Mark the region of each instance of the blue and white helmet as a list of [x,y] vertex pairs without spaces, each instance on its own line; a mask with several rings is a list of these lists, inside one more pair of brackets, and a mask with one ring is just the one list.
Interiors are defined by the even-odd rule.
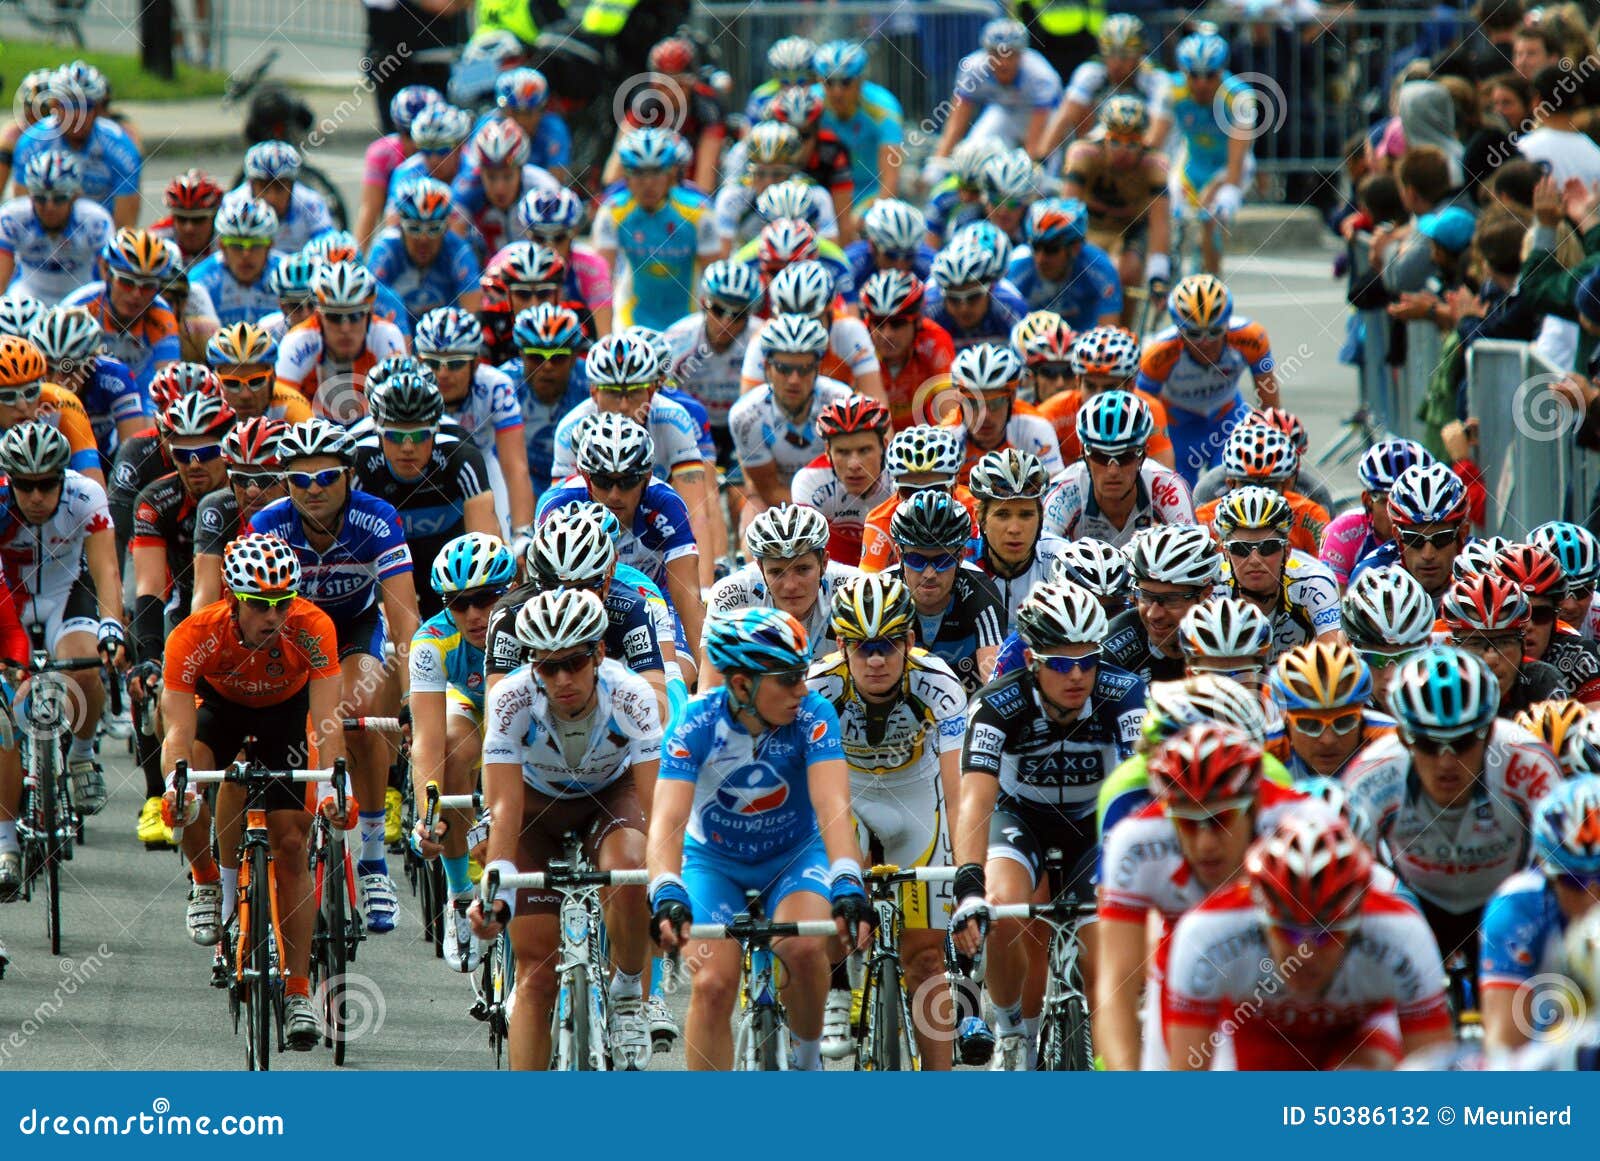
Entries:
[[586,355],[585,366],[590,383],[599,386],[629,386],[655,383],[660,377],[662,370],[653,345],[636,336],[624,333],[602,336]]
[[402,134],[409,134],[415,119],[421,112],[433,104],[443,102],[443,97],[438,91],[429,86],[417,84],[404,87],[391,99],[389,109],[391,120]]
[[980,42],[983,48],[992,53],[1016,54],[1027,48],[1029,37],[1027,28],[1018,20],[1007,18],[996,18],[983,25],[980,35]]
[[939,252],[931,264],[931,280],[944,292],[972,286],[991,287],[999,276],[993,255],[976,244],[950,245]]
[[451,216],[453,206],[450,186],[434,178],[418,176],[405,181],[394,193],[393,207],[402,222],[443,222]]
[[1357,473],[1364,490],[1371,493],[1387,493],[1403,471],[1415,465],[1426,465],[1436,462],[1434,456],[1420,444],[1408,439],[1390,439],[1380,441],[1366,451],[1358,462]]
[[1459,739],[1488,727],[1496,717],[1500,702],[1499,680],[1485,662],[1475,654],[1443,645],[1424,649],[1401,662],[1393,674],[1387,696],[1388,709],[1404,733],[1443,740]]
[[959,184],[970,189],[977,189],[983,167],[991,158],[1005,152],[1007,147],[1003,140],[989,136],[973,137],[969,136],[953,149],[950,156],[951,171]]
[[795,84],[804,83],[812,79],[816,49],[814,42],[802,36],[789,36],[778,39],[767,52],[767,67],[779,84]]
[[479,532],[470,532],[447,541],[434,559],[431,569],[431,581],[434,591],[441,596],[478,589],[508,586],[515,578],[516,564],[512,553],[499,537]]
[[768,287],[767,293],[773,312],[818,317],[828,308],[834,296],[834,281],[826,268],[816,261],[802,261],[787,266],[774,277]]
[[[1600,776],[1585,772],[1559,784],[1535,808],[1531,829],[1534,854],[1547,873],[1589,877],[1600,874]],[[1582,746],[1591,746],[1592,731],[1583,731],[1581,725],[1574,730],[1572,740]]]
[[1228,42],[1215,32],[1197,32],[1183,39],[1178,45],[1176,56],[1180,70],[1186,73],[1215,73],[1227,68],[1230,53]]
[[257,198],[236,198],[224,201],[215,218],[214,232],[219,239],[238,238],[271,240],[278,234],[280,225],[276,212],[264,200]]
[[446,354],[481,355],[484,345],[482,324],[470,311],[457,307],[443,307],[428,312],[416,323],[413,344],[417,354]]
[[859,43],[846,40],[834,40],[819,46],[813,58],[813,66],[817,74],[824,80],[832,78],[853,79],[861,76],[866,70],[868,63],[868,55],[865,48]]
[[302,159],[298,150],[289,142],[278,140],[270,140],[253,145],[245,154],[244,169],[246,179],[252,181],[292,183],[298,178],[302,165]]
[[533,240],[542,240],[555,236],[568,236],[577,232],[584,221],[584,208],[581,199],[570,189],[563,187],[555,191],[533,190],[524,195],[517,204],[514,214],[514,223],[518,232]]
[[1076,431],[1081,445],[1085,450],[1113,454],[1145,448],[1154,430],[1154,424],[1148,405],[1134,393],[1118,390],[1110,390],[1096,395],[1080,407],[1075,421]]
[[1026,201],[1038,196],[1038,168],[1025,150],[1015,149],[1001,153],[987,161],[980,171],[979,186],[987,203],[996,204],[1006,201]]
[[720,260],[708,265],[702,273],[700,288],[701,295],[740,309],[751,310],[760,304],[764,294],[760,278],[752,267],[745,263]]
[[81,164],[75,155],[62,150],[46,150],[33,155],[25,166],[22,176],[22,184],[30,196],[40,196],[52,194],[62,194],[76,197],[82,192],[83,184]]
[[1581,588],[1593,585],[1600,576],[1600,541],[1585,526],[1563,521],[1551,521],[1536,527],[1529,535],[1529,541],[1551,553],[1562,567],[1569,588]]
[[980,249],[988,258],[985,270],[991,280],[998,280],[1004,273],[1011,254],[1012,244],[1006,233],[989,220],[979,220],[967,224],[955,232],[948,248],[974,246]]
[[756,607],[730,611],[711,610],[706,618],[705,643],[708,661],[724,674],[740,671],[758,675],[800,669],[810,663],[810,647],[804,627],[790,614],[774,608]]
[[626,131],[618,145],[618,156],[623,169],[630,173],[668,169],[678,164],[678,151],[677,134],[669,130],[657,127],[643,127]]
[[908,203],[897,199],[885,198],[874,202],[862,219],[862,231],[869,242],[880,251],[915,254],[926,232],[925,220],[921,212]]
[[411,134],[412,140],[419,150],[446,151],[460,147],[467,139],[472,129],[472,118],[466,111],[441,100],[426,108],[416,116],[412,123]]

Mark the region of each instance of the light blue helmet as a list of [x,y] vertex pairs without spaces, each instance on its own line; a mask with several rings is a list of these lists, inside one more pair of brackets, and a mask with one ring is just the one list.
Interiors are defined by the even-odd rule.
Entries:
[[979,247],[989,258],[987,267],[995,280],[1003,275],[1011,255],[1012,244],[1007,234],[992,222],[985,219],[971,222],[957,230],[952,237],[949,246],[954,247],[970,244]]
[[429,86],[419,84],[404,87],[391,99],[389,108],[390,118],[400,132],[409,135],[414,120],[424,110],[433,104],[442,102],[443,98],[438,91]]
[[737,671],[755,674],[794,670],[806,666],[810,660],[810,650],[805,629],[793,616],[775,608],[755,607],[730,611],[712,610],[707,617],[705,639],[708,661],[725,675]]
[[515,577],[516,565],[511,551],[498,537],[480,532],[470,532],[447,541],[434,559],[431,570],[431,584],[436,593],[443,595],[485,588],[508,586]]
[[852,79],[862,76],[868,66],[868,54],[861,44],[845,40],[833,40],[818,48],[813,58],[813,68],[824,81],[831,78]]
[[303,251],[284,257],[269,275],[269,288],[278,300],[310,304],[314,298],[312,281],[323,260],[314,255]]
[[291,143],[279,140],[268,140],[252,146],[245,155],[244,170],[246,179],[252,181],[280,182],[293,183],[298,177],[302,164],[301,154]]
[[75,155],[61,150],[48,150],[36,154],[29,159],[22,176],[22,184],[30,196],[38,196],[50,194],[62,194],[75,197],[82,192],[83,184],[81,164]]
[[1600,541],[1584,526],[1564,521],[1551,521],[1536,527],[1529,535],[1529,541],[1551,553],[1562,566],[1569,588],[1582,588],[1594,584],[1600,577]]
[[656,127],[644,127],[631,130],[624,134],[618,148],[618,156],[624,170],[631,173],[666,169],[676,165],[679,157],[677,134],[665,129]]
[[742,310],[752,310],[761,302],[764,292],[758,275],[748,264],[720,259],[708,265],[702,274],[700,288],[702,296]]
[[246,197],[225,200],[214,221],[215,234],[220,241],[236,238],[271,241],[279,233],[280,224],[276,212],[263,199]]
[[1176,55],[1180,70],[1186,73],[1218,73],[1227,67],[1230,53],[1227,41],[1215,32],[1199,32],[1184,38],[1178,46]]
[[472,118],[465,110],[440,100],[422,110],[413,121],[411,129],[412,140],[419,150],[446,151],[461,146],[470,134],[472,126]]
[[1086,239],[1088,224],[1088,212],[1085,203],[1075,198],[1048,198],[1034,203],[1029,209],[1024,227],[1027,240],[1031,246],[1049,243],[1072,243]]
[[405,182],[396,190],[393,200],[394,208],[402,222],[442,222],[449,218],[453,209],[450,186],[431,177],[417,177]]
[[983,25],[980,35],[981,44],[984,49],[994,53],[1021,53],[1028,45],[1028,29],[1016,19],[998,18],[989,21]]
[[1145,447],[1154,431],[1153,419],[1149,407],[1134,393],[1112,389],[1096,395],[1080,407],[1075,421],[1076,433],[1084,450],[1115,454]]
[[413,346],[418,355],[431,354],[453,354],[480,355],[484,346],[482,325],[474,313],[458,307],[444,307],[430,311],[419,319],[415,328]]
[[1559,784],[1535,809],[1531,827],[1534,853],[1548,874],[1567,874],[1586,877],[1600,875],[1600,775],[1580,774]]
[[1449,646],[1434,646],[1411,655],[1394,670],[1387,696],[1388,709],[1404,733],[1442,740],[1459,739],[1488,727],[1496,717],[1500,701],[1499,681],[1484,661],[1475,655]]

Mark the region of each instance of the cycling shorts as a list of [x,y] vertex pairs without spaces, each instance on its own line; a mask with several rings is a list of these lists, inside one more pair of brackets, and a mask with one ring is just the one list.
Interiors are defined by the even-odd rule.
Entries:
[[710,848],[691,840],[685,841],[682,874],[690,899],[694,922],[728,924],[737,915],[747,910],[746,891],[759,891],[762,913],[773,918],[780,904],[790,896],[805,891],[829,899],[829,862],[820,834],[807,841],[757,863],[742,862],[720,855]]
[[1027,869],[1032,885],[1036,890],[1046,869],[1046,854],[1053,849],[1060,850],[1066,872],[1049,885],[1052,897],[1068,891],[1084,902],[1093,899],[1093,876],[1098,854],[1098,835],[1093,813],[1081,819],[1068,819],[1054,812],[1002,795],[997,802],[991,817],[987,860],[1010,859]]
[[347,620],[333,619],[341,663],[349,657],[363,654],[373,656],[381,662],[385,660],[386,633],[379,607],[376,603]]
[[1447,965],[1456,951],[1463,954],[1475,981],[1478,975],[1480,931],[1484,908],[1479,906],[1460,913],[1449,912],[1419,895],[1415,900],[1424,918],[1433,932],[1443,959]]
[[61,637],[69,633],[84,632],[97,637],[99,625],[99,601],[91,578],[86,572],[75,579],[64,598],[44,599],[34,598],[22,611],[21,619],[35,645],[41,646],[54,657]]
[[[202,679],[196,682],[198,701],[195,740],[209,749],[218,768],[239,757],[247,738],[255,738],[249,756],[274,769],[306,769],[309,753],[307,730],[309,711],[309,683],[280,704],[249,708],[227,700]],[[306,786],[286,779],[272,779],[267,786],[265,804],[268,812],[306,809]]]
[[[871,860],[904,868],[952,866],[952,858],[946,835],[940,783],[934,778],[894,781],[854,773],[851,777],[851,800],[860,844]],[[900,902],[907,930],[945,930],[951,910],[951,883],[912,883],[899,886]]]
[[[518,838],[516,861],[519,872],[545,871],[552,859],[563,857],[567,833],[581,833],[583,850],[590,863],[597,865],[600,847],[609,835],[618,829],[631,829],[643,835],[647,829],[644,813],[636,795],[633,779],[627,774],[602,789],[570,799],[552,799],[525,786],[522,825]],[[515,907],[516,915],[559,913],[562,897],[560,891],[518,889]]]
[[461,717],[471,721],[482,735],[485,723],[485,717],[465,691],[459,689],[454,685],[448,685],[446,691],[446,717]]

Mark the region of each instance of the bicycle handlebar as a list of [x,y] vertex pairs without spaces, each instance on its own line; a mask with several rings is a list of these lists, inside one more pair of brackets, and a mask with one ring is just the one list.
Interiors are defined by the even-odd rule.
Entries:
[[1039,919],[1056,920],[1085,917],[1097,913],[1097,904],[1092,901],[1081,901],[1072,896],[1047,903],[1028,903],[994,906],[987,908],[991,920],[1002,919],[1008,920]]
[[104,660],[97,656],[54,659],[41,662],[35,658],[25,662],[17,662],[15,667],[31,674],[47,672],[99,669],[104,665]]
[[956,873],[956,867],[926,867],[902,868],[892,865],[877,865],[865,871],[865,878],[870,885],[891,885],[915,882],[925,883],[932,882],[949,882],[954,880]]
[[771,938],[780,937],[830,937],[837,934],[836,923],[831,920],[814,920],[785,923],[745,919],[728,924],[692,924],[689,930],[690,938],[705,940],[732,939],[742,940],[753,937]]
[[489,868],[484,871],[480,884],[480,900],[486,917],[495,915],[495,903],[501,891],[525,889],[538,890],[580,887],[644,886],[649,883],[649,871],[643,868],[623,869],[608,871],[556,871],[504,874],[497,868]]
[[354,717],[342,719],[342,728],[346,731],[399,732],[402,726],[398,717]]
[[283,779],[296,783],[331,782],[337,811],[342,816],[346,810],[347,800],[345,787],[347,768],[345,760],[339,757],[330,769],[306,769],[272,770],[254,763],[239,760],[221,770],[192,770],[186,761],[177,762],[171,777],[178,823],[172,828],[174,845],[182,852],[183,820],[183,803],[188,783],[210,784],[263,782],[269,779]]

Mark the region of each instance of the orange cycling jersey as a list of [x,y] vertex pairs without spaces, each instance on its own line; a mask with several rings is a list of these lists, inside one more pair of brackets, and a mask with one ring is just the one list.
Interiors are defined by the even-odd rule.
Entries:
[[[1290,547],[1315,556],[1320,556],[1322,538],[1330,517],[1325,508],[1309,498],[1291,489],[1281,493],[1293,512],[1293,523],[1289,536]],[[1209,527],[1213,522],[1216,509],[1223,496],[1199,506],[1195,514],[1196,523]]]
[[101,468],[101,462],[88,414],[76,394],[64,387],[46,382],[41,388],[36,419],[54,426],[67,438],[71,453],[68,466],[77,471],[92,470],[98,472]]
[[231,602],[224,599],[195,612],[180,623],[166,641],[163,671],[165,689],[190,694],[212,689],[225,701],[244,707],[257,708],[281,704],[304,688],[310,680],[341,676],[334,625],[326,613],[304,598],[296,598],[278,634],[265,645],[251,648],[240,641]]
[[[1056,433],[1064,462],[1069,464],[1081,458],[1082,450],[1076,432],[1076,417],[1083,400],[1083,392],[1074,389],[1061,392],[1036,405],[1036,412],[1050,421]],[[1154,429],[1145,449],[1153,457],[1172,454],[1172,444],[1167,432],[1168,418],[1165,406],[1160,400],[1146,392],[1133,389],[1133,393],[1143,400],[1151,412]]]
[[[890,533],[891,521],[901,501],[900,495],[896,493],[873,509],[866,518],[863,529],[860,571],[868,573],[881,572],[895,565],[899,559],[899,550]],[[977,500],[966,487],[958,484],[954,486],[952,494],[967,510],[972,520],[972,538],[978,537]]]
[[929,425],[938,422],[932,408],[939,396],[948,391],[950,367],[954,357],[953,341],[947,331],[931,320],[919,318],[907,360],[897,368],[880,359],[893,428],[896,432],[913,425]]

